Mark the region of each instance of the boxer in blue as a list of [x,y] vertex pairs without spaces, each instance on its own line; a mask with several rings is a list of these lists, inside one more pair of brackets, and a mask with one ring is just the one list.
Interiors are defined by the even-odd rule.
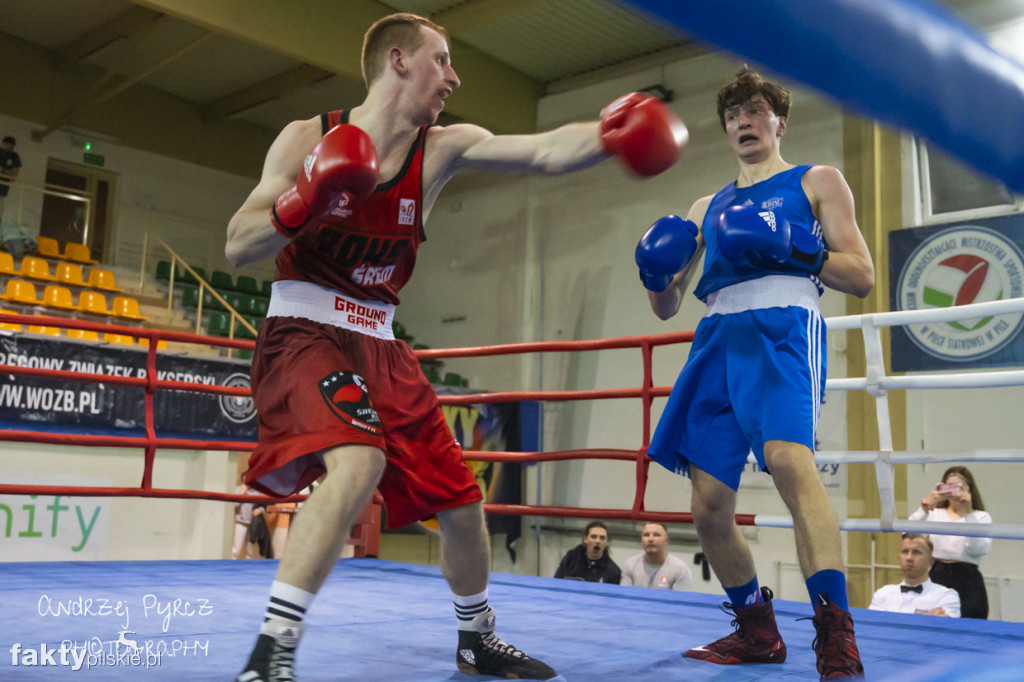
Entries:
[[691,512],[704,550],[730,601],[725,604],[735,612],[735,632],[712,643],[688,650],[684,656],[720,664],[783,663],[787,651],[774,621],[771,590],[758,585],[753,558],[734,520],[737,488],[750,450],[769,473],[793,517],[798,557],[814,608],[815,648],[821,680],[863,676],[849,611],[838,521],[817,472],[814,460],[815,429],[826,376],[825,326],[817,303],[824,286],[864,298],[875,283],[871,256],[856,224],[852,194],[840,171],[830,166],[788,164],[780,155],[780,143],[787,128],[790,93],[744,67],[717,94],[719,119],[739,163],[739,178],[714,195],[696,200],[685,219],[670,215],[657,221],[639,242],[635,257],[654,312],[663,320],[675,316],[702,253],[705,267],[694,292],[708,307],[699,325],[685,366],[677,380],[651,442],[648,454],[661,465],[692,480]]

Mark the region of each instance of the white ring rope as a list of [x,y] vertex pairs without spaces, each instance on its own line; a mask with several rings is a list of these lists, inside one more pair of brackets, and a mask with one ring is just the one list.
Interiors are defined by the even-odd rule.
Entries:
[[[931,322],[949,322],[974,317],[983,317],[1024,311],[1024,298],[1015,298],[999,301],[993,301],[946,308],[932,308],[916,310],[887,312],[833,317],[825,319],[829,331],[853,329],[861,327],[865,319],[869,319],[874,327],[884,327]],[[966,310],[971,315],[964,315]]]
[[[908,532],[1008,539],[1024,539],[1024,524],[987,524],[908,521],[897,519],[894,484],[896,464],[908,464],[952,462],[991,462],[1014,463],[1024,462],[1024,449],[993,449],[970,451],[933,451],[929,452],[893,451],[886,391],[893,389],[946,389],[1024,386],[1024,370],[946,374],[928,374],[892,377],[886,376],[879,328],[929,322],[945,322],[1011,313],[1024,312],[1024,297],[955,307],[867,314],[826,318],[828,332],[860,328],[865,338],[866,377],[829,379],[825,390],[865,390],[875,397],[881,449],[874,451],[821,451],[815,453],[815,462],[849,464],[866,463],[875,465],[882,511],[880,519],[848,519],[839,523],[842,530],[877,532]],[[755,515],[754,526],[793,528],[792,518],[788,516]],[[747,461],[756,461],[751,453]]]

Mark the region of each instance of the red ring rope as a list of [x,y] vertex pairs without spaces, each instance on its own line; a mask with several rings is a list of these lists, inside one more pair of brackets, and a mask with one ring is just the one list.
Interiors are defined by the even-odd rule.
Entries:
[[[250,340],[217,338],[187,333],[112,325],[69,319],[4,313],[5,322],[78,329],[148,338],[147,378],[106,375],[3,365],[5,374],[82,382],[101,382],[139,387],[145,391],[145,436],[126,436],[63,434],[26,430],[0,430],[0,440],[82,446],[133,447],[144,448],[144,468],[140,487],[72,487],[0,484],[0,494],[53,495],[201,499],[231,502],[245,501],[280,502],[282,498],[201,491],[153,488],[152,475],[157,449],[251,451],[254,443],[157,437],[154,426],[153,397],[157,390],[182,390],[233,396],[250,396],[247,388],[206,385],[156,379],[156,348],[160,340],[250,350],[256,345]],[[646,511],[644,501],[650,460],[645,456],[651,433],[651,405],[654,398],[669,395],[670,387],[654,387],[651,367],[653,347],[693,341],[693,332],[667,334],[578,341],[535,342],[449,349],[430,349],[413,351],[419,359],[474,357],[541,352],[571,352],[633,348],[641,349],[643,384],[637,388],[557,391],[523,391],[437,396],[441,405],[461,405],[532,400],[555,401],[621,399],[641,399],[643,406],[642,442],[637,450],[587,449],[552,452],[489,452],[468,450],[464,453],[467,460],[527,463],[581,459],[636,461],[636,492],[631,510],[576,508],[556,506],[484,504],[488,513],[688,522],[693,522],[690,513]],[[754,515],[737,515],[737,524],[753,525]],[[282,501],[301,501],[306,496],[296,495]]]

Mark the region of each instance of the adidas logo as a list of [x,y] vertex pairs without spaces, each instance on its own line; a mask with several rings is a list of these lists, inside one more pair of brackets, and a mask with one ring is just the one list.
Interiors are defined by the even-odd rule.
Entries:
[[773,232],[777,231],[776,230],[776,219],[773,211],[764,211],[757,214],[763,218]]
[[470,649],[460,649],[459,652],[460,655],[464,660],[472,665],[475,665],[475,659],[473,651]]

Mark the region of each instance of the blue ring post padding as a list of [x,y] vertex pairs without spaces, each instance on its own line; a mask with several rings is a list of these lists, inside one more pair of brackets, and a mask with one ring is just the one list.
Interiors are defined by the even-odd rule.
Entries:
[[929,0],[700,0],[691,3],[674,0],[623,0],[641,10],[662,19],[691,36],[747,58],[827,94],[868,118],[916,133],[984,173],[1004,182],[1013,191],[1024,193],[1024,66],[989,46],[984,36]]

